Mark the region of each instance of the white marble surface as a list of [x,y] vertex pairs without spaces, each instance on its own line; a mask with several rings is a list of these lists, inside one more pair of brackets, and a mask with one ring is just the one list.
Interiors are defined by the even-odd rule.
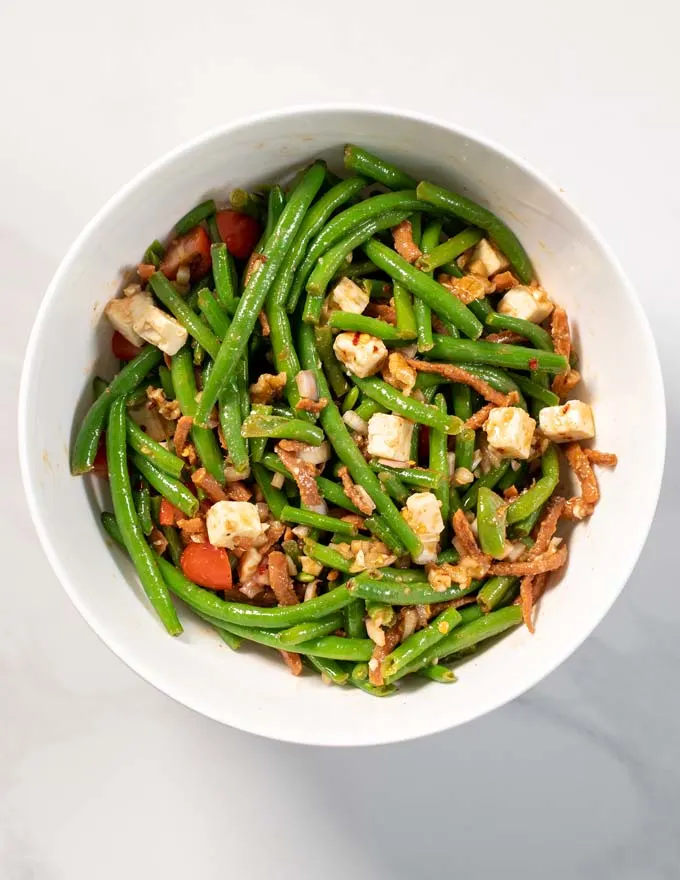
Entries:
[[[0,877],[12,880],[107,880],[150,877],[347,878],[508,877],[595,880],[677,877],[680,873],[680,837],[677,567],[670,564],[679,524],[678,317],[677,226],[680,219],[677,6],[658,0],[639,6],[577,0],[568,4],[526,0],[463,5],[434,0],[424,5],[346,1],[341,6],[314,2],[185,3],[120,1],[105,7],[79,0],[22,4],[8,0],[0,5],[0,94],[0,283],[3,317],[1,422],[3,587],[0,591]],[[506,144],[558,183],[604,232],[638,288],[656,334],[667,383],[670,455],[657,520],[634,576],[606,621],[564,666],[526,696],[474,724],[419,742],[370,750],[322,750],[275,744],[220,727],[171,702],[131,673],[93,635],[68,602],[37,545],[20,489],[14,428],[18,377],[30,324],[46,285],[70,241],[105,199],[149,161],[189,136],[230,118],[265,109],[329,99],[384,103],[452,119]]]

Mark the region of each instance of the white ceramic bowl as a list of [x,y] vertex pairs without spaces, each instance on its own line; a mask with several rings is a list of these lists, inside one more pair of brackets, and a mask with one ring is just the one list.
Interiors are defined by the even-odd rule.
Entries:
[[[598,235],[552,185],[506,151],[464,131],[431,120],[369,108],[304,108],[263,116],[224,127],[177,149],[141,173],[99,212],[77,239],[55,275],[39,310],[26,355],[20,401],[20,442],[22,471],[32,515],[45,551],[73,603],[102,640],[135,671],[176,700],[226,724],[277,739],[324,745],[378,744],[412,738],[461,724],[509,701],[539,681],[572,653],[603,617],[631,574],[651,524],[663,471],[665,418],[662,382],[654,344],[643,310],[618,264]],[[430,178],[487,204],[516,230],[533,260],[543,284],[567,310],[575,328],[587,396],[596,409],[597,447],[620,455],[616,472],[598,471],[603,497],[593,518],[573,531],[568,568],[560,584],[542,599],[535,636],[522,628],[463,666],[455,687],[416,686],[386,700],[372,699],[356,690],[325,687],[316,676],[293,677],[271,653],[246,647],[234,654],[189,613],[181,613],[187,631],[179,640],[168,637],[147,604],[130,565],[106,541],[99,524],[100,502],[93,480],[70,477],[67,457],[76,414],[81,414],[89,398],[92,372],[110,369],[109,328],[102,316],[103,305],[118,289],[124,268],[136,262],[149,242],[170,232],[174,220],[207,195],[225,199],[231,189],[275,180],[319,155],[339,166],[343,143],[358,142],[410,171],[416,178]]]

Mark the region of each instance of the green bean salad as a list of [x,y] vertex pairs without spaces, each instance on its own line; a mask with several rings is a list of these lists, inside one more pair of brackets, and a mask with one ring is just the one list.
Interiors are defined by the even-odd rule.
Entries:
[[[353,686],[375,696],[389,695],[400,678],[455,682],[452,666],[483,643],[524,623],[533,633],[535,608],[551,574],[566,564],[568,547],[555,532],[561,519],[580,520],[591,516],[600,496],[592,465],[614,466],[617,457],[582,445],[596,435],[592,408],[571,394],[580,381],[566,313],[539,284],[524,248],[511,229],[488,209],[455,192],[416,178],[356,145],[345,146],[343,178],[317,160],[285,183],[232,191],[228,206],[205,200],[178,221],[168,246],[156,240],[147,248],[134,279],[105,308],[120,369],[112,379],[93,379],[93,402],[77,431],[71,454],[71,472],[108,478],[113,510],[101,513],[104,530],[130,557],[152,607],[171,636],[183,633],[173,600],[178,597],[234,650],[247,641],[275,649],[296,676],[307,666],[328,684]],[[578,494],[560,493],[560,457],[574,476]]]

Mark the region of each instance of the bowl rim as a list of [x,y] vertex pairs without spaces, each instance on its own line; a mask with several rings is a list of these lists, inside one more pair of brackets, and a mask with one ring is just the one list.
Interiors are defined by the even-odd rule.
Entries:
[[[340,746],[359,745],[385,745],[433,735],[481,717],[521,696],[549,675],[576,651],[605,617],[631,577],[649,535],[657,510],[665,463],[667,419],[664,383],[655,339],[636,290],[624,271],[618,258],[595,226],[561,190],[525,160],[494,140],[463,126],[411,110],[365,103],[330,102],[292,105],[245,116],[214,127],[176,146],[144,167],[110,197],[77,235],[59,264],[43,296],[34,320],[23,360],[18,399],[18,432],[20,471],[31,518],[48,561],[73,605],[102,642],[138,676],[177,702],[213,720],[244,731],[275,740],[308,745]],[[50,539],[48,524],[43,517],[38,499],[37,478],[32,471],[27,452],[30,405],[28,391],[35,366],[39,340],[48,311],[66,274],[93,231],[105,216],[123,203],[136,188],[154,177],[160,169],[212,140],[262,123],[296,119],[302,116],[349,114],[410,120],[457,134],[483,146],[515,165],[565,205],[576,217],[601,250],[619,280],[637,320],[643,343],[648,353],[653,380],[658,392],[658,407],[662,430],[655,431],[652,442],[654,452],[651,464],[652,501],[646,523],[628,541],[630,563],[609,603],[602,607],[576,641],[572,641],[558,656],[497,699],[453,724],[434,713],[423,715],[422,729],[409,735],[369,736],[347,742],[340,736],[321,740],[312,736],[294,736],[269,730],[267,723],[259,726],[226,719],[206,705],[174,691],[171,681],[164,680],[164,674],[156,671],[152,662],[145,663],[126,657],[124,642],[111,638],[98,616],[88,611]]]

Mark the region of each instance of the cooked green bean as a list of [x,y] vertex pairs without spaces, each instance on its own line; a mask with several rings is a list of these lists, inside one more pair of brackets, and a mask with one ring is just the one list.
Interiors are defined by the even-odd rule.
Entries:
[[[429,351],[433,344],[431,310],[430,306],[422,299],[414,296],[414,307],[418,344],[418,351],[423,352]],[[434,218],[425,228],[421,236],[420,245],[423,254],[428,254],[438,245],[442,229],[442,219]]]
[[135,467],[146,479],[152,487],[188,517],[194,516],[198,509],[199,504],[198,500],[188,488],[178,480],[157,468],[146,458],[135,451],[131,451],[129,458]]
[[378,515],[373,515],[366,518],[364,522],[365,525],[377,539],[383,543],[391,550],[395,553],[401,555],[405,553],[406,549],[397,535],[395,535],[384,519]]
[[531,487],[510,503],[507,512],[507,524],[517,523],[525,519],[533,513],[548,500],[556,488],[559,481],[559,461],[556,448],[552,443],[544,453],[541,463],[542,471],[542,477]]
[[220,393],[218,400],[218,415],[223,437],[227,449],[227,453],[232,465],[238,471],[247,472],[249,461],[247,440],[241,434],[242,417],[241,417],[238,381],[237,377],[231,376],[224,389]]
[[159,469],[175,477],[180,477],[184,466],[184,461],[154,440],[127,415],[126,424],[127,441],[131,448],[135,450],[154,464]]
[[492,489],[506,473],[510,467],[510,459],[505,459],[497,467],[492,469],[478,478],[470,487],[463,497],[462,502],[463,509],[467,511],[473,509],[477,505],[478,493],[481,488],[485,488]]
[[509,373],[510,377],[517,385],[522,392],[545,406],[557,406],[560,402],[560,398],[546,387],[545,388],[542,384],[517,373]]
[[362,396],[362,401],[355,410],[357,416],[367,422],[373,414],[380,413],[384,413],[388,410],[377,401]]
[[356,526],[338,518],[317,513],[309,510],[296,508],[286,505],[281,512],[280,519],[285,522],[290,522],[308,526],[337,534],[342,534],[350,536],[356,535],[357,531]]
[[183,630],[153,553],[145,539],[135,507],[128,469],[126,435],[126,406],[124,396],[118,395],[110,406],[106,436],[106,447],[110,487],[116,522],[120,537],[131,558],[147,596],[166,629],[172,635],[179,635]]
[[567,359],[555,353],[513,345],[475,340],[455,339],[447,336],[435,335],[433,348],[430,353],[431,358],[458,364],[484,364],[517,370],[541,369],[551,373],[563,372],[567,367]]
[[214,626],[215,630],[224,642],[226,644],[234,651],[238,650],[241,646],[242,642],[241,638],[218,626]]
[[314,327],[314,337],[318,353],[330,386],[334,394],[339,397],[346,393],[348,386],[347,380],[342,370],[333,350],[333,334],[329,326]]
[[533,512],[523,519],[519,520],[510,527],[510,534],[513,539],[524,538],[530,536],[541,517],[544,508],[544,504],[540,504]]
[[448,239],[431,250],[416,261],[416,266],[423,271],[429,273],[442,266],[452,261],[480,241],[484,234],[481,230],[470,227]]
[[285,646],[297,644],[331,634],[337,630],[342,628],[344,624],[344,616],[342,612],[337,612],[321,620],[304,622],[284,630],[279,633],[280,640]]
[[462,426],[461,420],[454,416],[448,416],[432,405],[426,404],[405,395],[389,384],[375,377],[370,377],[363,379],[352,375],[352,380],[357,384],[363,394],[376,400],[390,410],[411,421],[421,424],[425,424],[443,431],[447,434],[457,434]]
[[345,620],[345,628],[347,635],[353,638],[366,638],[366,628],[364,620],[365,610],[365,603],[359,598],[351,600],[344,610]]
[[318,447],[324,440],[324,432],[317,426],[298,419],[292,419],[271,415],[262,415],[252,412],[243,423],[241,429],[242,436],[246,438],[274,438],[295,440]]
[[172,382],[171,374],[169,368],[164,364],[160,364],[158,368],[159,378],[161,383],[161,387],[167,400],[171,401],[175,399],[174,386]]
[[455,608],[449,607],[437,616],[434,621],[423,628],[415,632],[406,639],[385,658],[382,663],[382,672],[385,679],[388,683],[395,678],[402,669],[412,663],[426,651],[439,642],[461,623],[461,615]]
[[229,325],[229,320],[223,308],[209,290],[204,289],[199,292],[198,299],[198,307],[205,321],[217,338],[221,340],[225,335]]
[[502,558],[505,549],[506,517],[505,513],[507,505],[502,498],[485,485],[478,489],[477,496],[477,525],[480,547],[484,553],[496,558]]
[[165,249],[161,243],[157,240],[154,240],[144,253],[142,260],[143,263],[152,265],[156,268],[158,268],[165,254]]
[[417,323],[411,296],[404,286],[396,281],[393,286],[393,296],[396,315],[396,326],[402,339],[409,339],[416,338],[417,334]]
[[396,341],[416,338],[412,331],[406,331],[406,335],[399,328],[380,319],[369,317],[365,315],[342,311],[334,311],[328,321],[328,326],[335,330],[364,333],[388,341]]
[[[448,444],[447,434],[431,427],[430,431],[429,454],[429,469],[437,475],[438,483],[434,490],[435,496],[440,503],[441,515],[446,528],[440,537],[440,543],[447,544],[447,531],[450,514]],[[434,405],[438,407],[443,414],[447,414],[446,402],[443,394],[437,394],[434,399]]]
[[404,484],[396,475],[391,473],[384,469],[380,470],[376,470],[380,482],[389,496],[402,506],[404,504],[411,493]]
[[483,612],[486,614],[501,606],[511,594],[514,588],[519,582],[518,577],[508,576],[496,576],[488,579],[480,589],[477,595],[477,601]]
[[350,675],[350,683],[359,689],[373,696],[380,697],[388,696],[394,693],[396,689],[391,685],[374,686],[369,682],[368,677],[369,673],[368,664],[364,663],[357,663],[354,667]]
[[201,203],[193,208],[175,223],[175,231],[178,236],[182,235],[188,232],[210,216],[216,213],[216,204],[212,198]]
[[422,488],[433,489],[437,487],[438,483],[438,475],[429,470],[418,468],[394,468],[375,461],[370,463],[370,467],[378,474],[384,473],[390,475],[394,475],[404,483]]
[[214,359],[217,355],[220,347],[219,341],[206,323],[202,320],[176,291],[172,284],[161,272],[157,271],[149,278],[149,284],[154,294],[178,320],[185,328],[193,339]]
[[349,672],[341,666],[339,662],[332,659],[319,657],[315,655],[307,655],[306,659],[321,675],[325,683],[331,683],[340,686],[344,686],[349,681]]
[[453,671],[447,667],[441,664],[424,667],[416,672],[418,676],[440,683],[448,684],[457,682],[457,678]]
[[351,561],[346,559],[342,554],[330,547],[318,543],[318,542],[307,539],[304,543],[304,551],[306,555],[327,567],[335,569],[348,574],[351,572]]
[[241,188],[236,188],[230,192],[230,202],[232,209],[240,213],[246,214],[259,220],[263,219],[266,209],[266,205],[263,196],[259,193],[251,193]]
[[485,230],[495,242],[514,268],[521,281],[527,284],[533,280],[533,268],[526,252],[514,232],[494,214],[468,198],[428,182],[420,182],[416,189],[417,197],[456,217],[460,218],[470,224]]
[[495,331],[505,330],[514,332],[525,338],[539,349],[552,352],[554,348],[551,335],[539,325],[527,320],[495,312],[491,312],[485,319],[485,326]]
[[336,636],[328,636],[317,638],[298,644],[290,645],[281,641],[279,633],[231,623],[224,624],[224,629],[242,638],[266,646],[301,654],[331,659],[354,661],[365,661],[370,658],[372,652],[373,644],[369,639],[354,639]]
[[371,576],[378,577],[401,583],[427,583],[427,576],[423,569],[415,569],[395,568],[387,566],[375,571],[371,572]]
[[456,585],[441,591],[433,589],[429,584],[420,582],[402,583],[385,578],[379,579],[362,574],[351,579],[347,585],[352,596],[393,605],[414,605],[444,602],[460,598],[474,592],[479,589],[480,582],[474,581],[469,587],[465,588]]
[[141,478],[140,485],[134,491],[135,508],[139,519],[142,530],[145,536],[150,535],[153,528],[153,523],[151,515],[149,487],[147,482]]
[[233,259],[224,242],[211,245],[211,251],[213,274],[215,285],[215,293],[219,302],[229,315],[233,315],[238,305],[238,299],[236,295],[236,273]]
[[379,157],[353,144],[347,144],[344,149],[344,164],[347,169],[376,181],[394,190],[414,188],[417,183],[415,179],[395,166],[385,161]]

